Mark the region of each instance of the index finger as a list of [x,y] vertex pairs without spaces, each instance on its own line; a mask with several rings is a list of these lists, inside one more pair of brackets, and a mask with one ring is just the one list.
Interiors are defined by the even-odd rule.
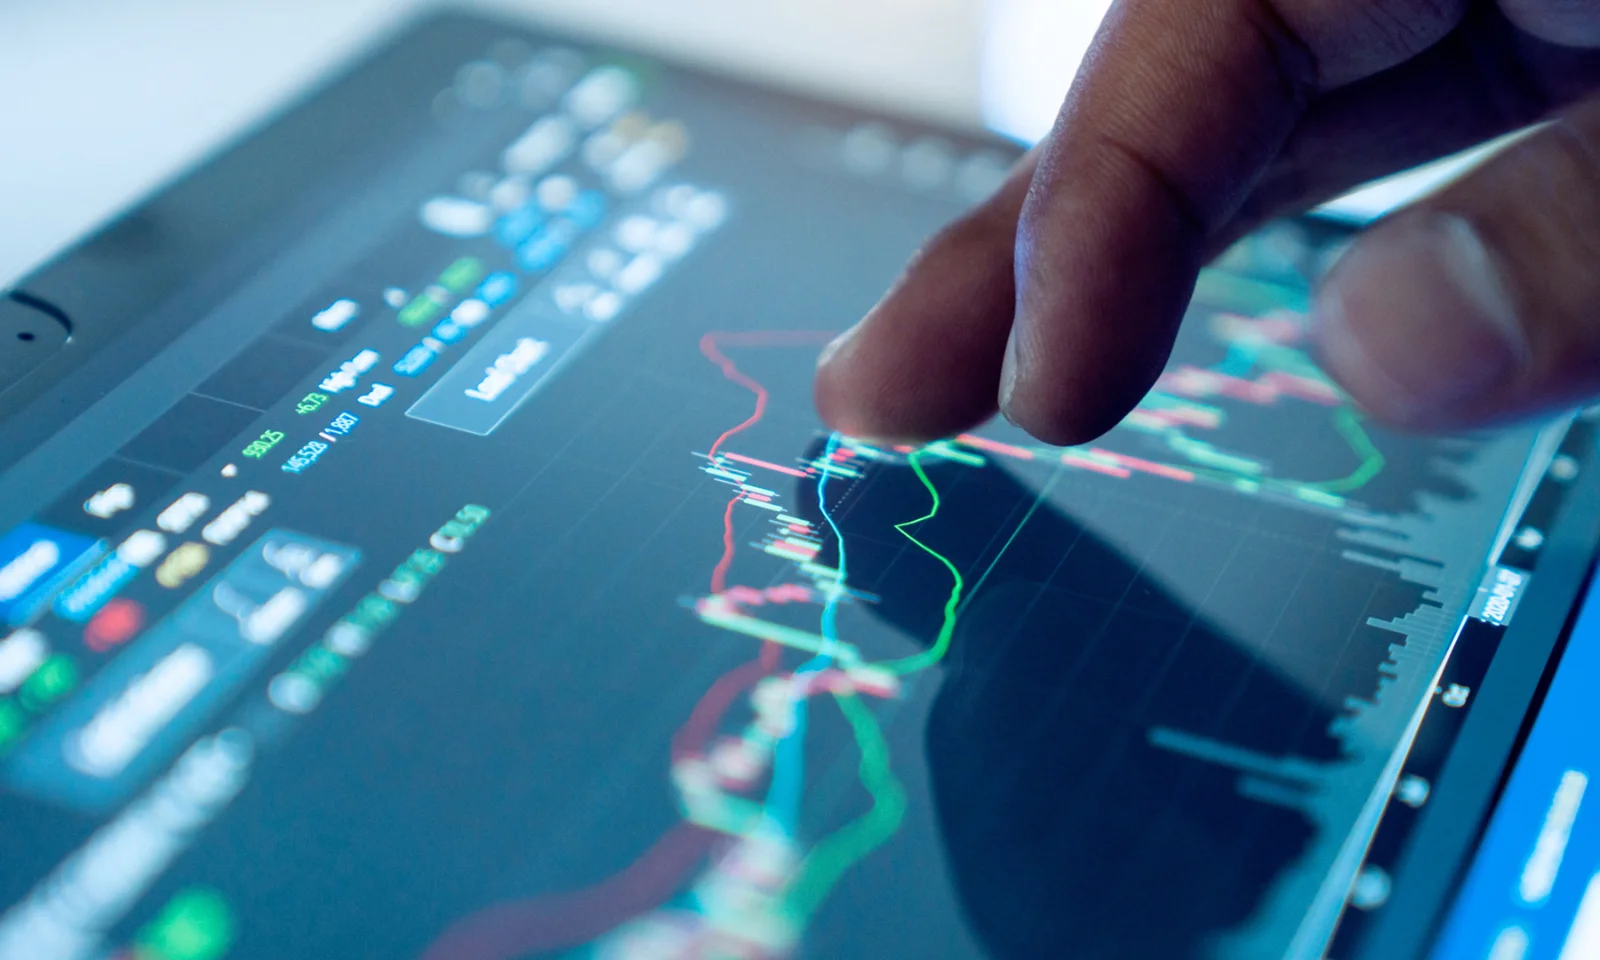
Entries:
[[1017,303],[1000,385],[1000,405],[1009,418],[1042,439],[1062,444],[1085,442],[1113,427],[1151,387],[1167,359],[1210,239],[1224,229],[1318,94],[1396,66],[1446,36],[1463,17],[1469,0],[1124,0],[1114,7],[1045,147],[1022,215],[1016,252]]

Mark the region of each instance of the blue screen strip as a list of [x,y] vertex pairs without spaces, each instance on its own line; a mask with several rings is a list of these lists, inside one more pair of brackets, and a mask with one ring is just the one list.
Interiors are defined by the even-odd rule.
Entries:
[[1489,824],[1432,960],[1567,960],[1600,956],[1600,781],[1600,654],[1600,598],[1591,587],[1543,706]]

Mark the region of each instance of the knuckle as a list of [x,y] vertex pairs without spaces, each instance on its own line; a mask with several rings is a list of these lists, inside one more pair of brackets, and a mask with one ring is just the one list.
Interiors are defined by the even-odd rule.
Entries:
[[1438,24],[1452,22],[1460,17],[1461,4],[1456,0],[1366,0],[1362,5],[1362,13],[1368,25],[1370,42],[1378,45],[1387,54],[1394,57],[1409,57],[1427,48],[1438,40]]

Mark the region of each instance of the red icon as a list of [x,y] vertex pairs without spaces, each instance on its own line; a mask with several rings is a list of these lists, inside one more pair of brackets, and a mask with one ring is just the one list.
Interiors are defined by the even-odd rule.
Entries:
[[98,652],[104,652],[124,643],[136,634],[144,624],[144,609],[135,601],[118,598],[110,601],[93,617],[85,629],[84,640],[89,649]]

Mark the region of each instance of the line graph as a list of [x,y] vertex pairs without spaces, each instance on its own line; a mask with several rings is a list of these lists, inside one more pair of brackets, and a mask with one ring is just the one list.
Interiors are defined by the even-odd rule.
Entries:
[[[896,833],[908,803],[879,720],[867,702],[898,698],[903,678],[935,667],[949,650],[965,586],[960,570],[915,535],[915,527],[939,516],[942,496],[922,465],[922,450],[903,457],[929,497],[924,512],[893,527],[909,546],[939,561],[952,577],[939,639],[924,653],[877,663],[839,635],[839,611],[844,604],[871,603],[876,598],[849,587],[845,540],[829,509],[829,482],[859,479],[866,464],[891,454],[833,434],[817,458],[791,466],[728,449],[737,438],[761,424],[771,403],[768,388],[739,369],[729,350],[819,346],[833,337],[833,331],[707,332],[699,350],[728,380],[752,394],[751,413],[719,434],[703,456],[702,472],[733,490],[721,512],[721,551],[707,581],[708,593],[689,604],[702,623],[760,642],[757,657],[716,679],[672,739],[671,776],[685,819],[622,872],[580,892],[492,906],[453,925],[424,954],[425,960],[485,960],[518,957],[595,940],[597,945],[628,943],[691,952],[714,944],[726,957],[787,957],[799,943],[800,932],[844,874]],[[803,759],[809,713],[822,695],[843,715],[859,755],[857,776],[869,803],[867,810],[829,834],[808,841],[799,836],[798,819],[804,793]],[[761,586],[732,583],[740,549],[735,524],[742,507],[767,513],[767,533],[749,546],[790,563],[801,579]],[[783,508],[780,494],[752,482],[756,470],[815,481],[817,506],[826,530]],[[766,614],[796,608],[818,610],[815,632]],[[719,732],[742,700],[751,716],[736,732]],[[789,672],[781,668],[785,649],[810,655]],[[838,550],[832,567],[819,561],[827,536]]]
[[[1261,908],[1274,924],[1231,935],[1244,956],[1265,955],[1317,895],[1397,718],[1413,700],[1410,681],[1440,654],[1451,607],[1472,577],[1432,557],[1471,566],[1482,509],[1465,491],[1495,490],[1508,479],[1453,450],[1379,439],[1306,356],[1302,319],[1216,310],[1189,330],[1193,342],[1124,425],[1098,443],[1072,448],[1040,446],[997,427],[917,447],[885,447],[829,434],[794,456],[794,383],[761,373],[788,365],[754,357],[821,346],[833,331],[712,331],[698,337],[698,354],[748,401],[692,462],[718,495],[704,522],[717,530],[709,571],[680,606],[719,643],[756,644],[752,656],[711,681],[671,738],[666,779],[679,821],[616,876],[580,891],[491,906],[450,926],[424,960],[503,960],[573,949],[572,960],[642,955],[777,960],[800,954],[806,930],[850,872],[903,831],[914,799],[886,725],[932,670],[950,678],[970,614],[990,618],[1020,578],[1062,576],[1061,597],[1096,589],[1074,581],[1112,564],[1078,564],[1066,507],[1088,508],[1109,534],[1130,529],[1127,581],[1107,586],[1111,613],[1084,620],[1078,602],[1028,600],[1016,616],[1046,616],[1071,630],[1055,648],[1081,660],[1115,655],[1101,624],[1137,597],[1152,568],[1196,578],[1195,610],[1158,598],[1139,601],[1177,620],[1181,647],[1200,616],[1225,618],[1206,630],[1220,649],[1170,676],[1217,674],[1222,714],[1210,725],[1179,716],[1120,732],[1105,743],[1149,763],[1239,800],[1273,807],[1273,831],[1291,838],[1258,881],[1278,883]],[[1183,561],[1210,547],[1199,534],[1169,562],[1149,550],[1177,541],[1139,515],[1150,510],[1192,524],[1222,510],[1230,537],[1257,538],[1256,510],[1297,511],[1296,542],[1317,542],[1317,574],[1285,582],[1291,592],[1366,571],[1333,616],[1344,636],[1304,632],[1305,649],[1267,649],[1280,622],[1298,629],[1323,606],[1230,632],[1229,611],[1255,616],[1268,606],[1244,593],[1214,598],[1204,577],[1226,560]],[[1293,718],[1264,745],[1226,724],[1252,682],[1275,691],[1264,700]],[[1125,697],[1111,713],[1132,722],[1168,677],[1168,653],[1162,661],[1124,670]],[[1183,935],[1222,935],[1249,885],[1240,880],[1188,920]],[[876,592],[899,557],[920,557],[915,589],[893,598],[902,608],[890,613]],[[871,611],[921,648],[890,653],[856,610]],[[1239,757],[1281,758],[1305,776],[1243,777]],[[1055,670],[1060,691],[1038,690],[1038,703],[1057,710],[1082,668]],[[890,500],[862,512],[862,493],[892,475]],[[996,742],[1030,742],[1042,720],[1025,717],[1028,732],[992,731]],[[1035,760],[1013,755],[996,778],[1011,783]],[[950,837],[956,874],[987,869],[964,860],[960,835]],[[1276,673],[1284,656],[1306,659],[1286,680]],[[1205,698],[1183,689],[1166,697],[1178,706]],[[1092,730],[1093,717],[1076,715],[1063,729]],[[1375,669],[1367,654],[1380,643],[1389,654]],[[1170,808],[1154,820],[1159,829],[1176,830]],[[1147,626],[1137,640],[1165,636],[1166,627]],[[1006,503],[978,510],[996,490]],[[1017,481],[996,462],[1020,465]]]
[[[1125,480],[1139,474],[1181,483],[1202,483],[1243,494],[1276,496],[1318,509],[1360,509],[1351,499],[1381,474],[1387,461],[1369,434],[1364,419],[1305,353],[1305,326],[1288,313],[1272,313],[1260,318],[1219,311],[1208,318],[1210,335],[1226,347],[1224,356],[1212,365],[1177,364],[1162,375],[1155,386],[1112,436],[1097,444],[1065,449],[1022,442],[1007,442],[970,433],[954,437],[954,445],[1018,462],[1058,464]],[[1300,403],[1346,445],[1351,463],[1346,473],[1324,479],[1278,475],[1260,452],[1236,453],[1196,432],[1218,433],[1230,425],[1231,414],[1214,402],[1220,399],[1259,409]]]

